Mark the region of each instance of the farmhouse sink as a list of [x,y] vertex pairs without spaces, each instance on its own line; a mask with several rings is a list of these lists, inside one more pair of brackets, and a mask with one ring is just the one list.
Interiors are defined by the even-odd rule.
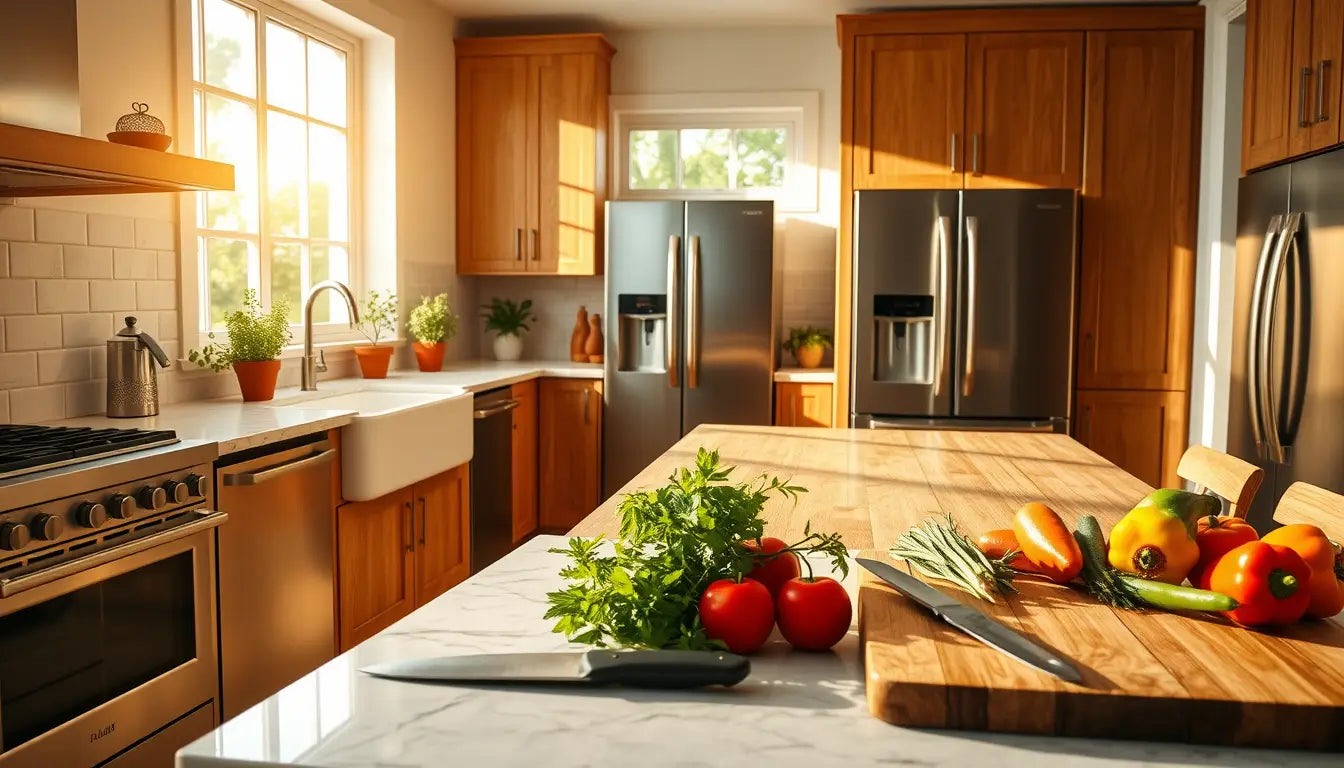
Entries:
[[362,501],[376,498],[467,462],[473,455],[472,393],[459,387],[396,387],[382,381],[377,387],[306,398],[275,407],[355,411],[354,421],[342,428],[341,440],[343,497],[348,501]]

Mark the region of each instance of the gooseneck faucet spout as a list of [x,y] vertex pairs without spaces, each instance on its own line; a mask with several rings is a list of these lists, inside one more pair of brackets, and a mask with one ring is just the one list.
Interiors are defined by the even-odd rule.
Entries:
[[359,317],[356,298],[350,288],[341,281],[327,280],[314,285],[307,296],[304,307],[303,352],[301,372],[301,391],[317,391],[317,373],[328,371],[321,351],[315,357],[313,346],[312,316],[315,299],[323,290],[333,290],[343,297],[348,307],[350,327],[355,328],[359,322]]

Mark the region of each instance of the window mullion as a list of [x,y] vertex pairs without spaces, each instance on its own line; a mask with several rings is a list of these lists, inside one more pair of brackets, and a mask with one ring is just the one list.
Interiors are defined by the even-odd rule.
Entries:
[[683,172],[681,146],[682,142],[681,129],[676,129],[676,139],[674,143],[675,172],[674,175],[674,189],[681,190],[683,186]]
[[736,183],[736,179],[738,171],[737,142],[737,128],[733,128],[729,130],[728,184],[727,189],[734,192],[737,188]]
[[257,291],[263,307],[269,309],[271,304],[270,276],[271,270],[271,249],[268,234],[270,230],[268,219],[268,200],[269,190],[268,163],[269,151],[267,130],[266,57],[265,29],[266,15],[258,11],[255,15],[256,22],[257,80],[256,84],[258,135],[258,209],[257,214],[258,236]]

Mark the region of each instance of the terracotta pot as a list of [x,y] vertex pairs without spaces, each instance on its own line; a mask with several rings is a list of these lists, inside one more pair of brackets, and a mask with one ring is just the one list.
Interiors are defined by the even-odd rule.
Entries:
[[438,342],[428,344],[417,341],[412,344],[420,372],[437,372],[442,369],[446,346],[446,342]]
[[520,336],[511,334],[501,334],[496,336],[493,342],[493,351],[496,359],[500,361],[515,361],[520,359],[523,349],[523,341]]
[[269,401],[273,399],[281,366],[281,360],[268,360],[268,361],[234,362],[232,366],[239,384],[243,400],[247,402]]
[[386,377],[393,349],[391,346],[364,346],[354,348],[361,370],[362,377],[371,379]]
[[820,366],[824,356],[825,348],[821,345],[807,345],[798,347],[793,353],[794,358],[801,367],[806,368],[816,368]]

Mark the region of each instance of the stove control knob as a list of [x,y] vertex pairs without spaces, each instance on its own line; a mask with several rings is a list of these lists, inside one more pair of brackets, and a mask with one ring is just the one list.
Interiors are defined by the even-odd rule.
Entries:
[[6,523],[0,526],[0,549],[12,551],[19,550],[25,547],[30,541],[29,529],[25,526],[13,523]]
[[52,541],[57,539],[63,531],[63,523],[61,519],[50,514],[38,513],[30,522],[29,527],[33,538],[44,541]]
[[115,494],[108,499],[107,510],[113,518],[120,519],[127,519],[132,516],[136,507],[136,500],[125,494]]
[[143,509],[150,511],[156,511],[166,505],[167,501],[167,495],[165,491],[162,487],[145,486],[138,491],[136,495],[136,503]]
[[186,502],[189,496],[188,486],[185,482],[170,480],[164,484],[163,489],[169,503],[181,503]]
[[99,528],[107,522],[108,518],[107,508],[101,503],[85,501],[76,510],[76,517],[80,525],[89,528]]
[[204,476],[193,473],[187,476],[185,482],[190,496],[203,497],[208,493],[208,482]]

